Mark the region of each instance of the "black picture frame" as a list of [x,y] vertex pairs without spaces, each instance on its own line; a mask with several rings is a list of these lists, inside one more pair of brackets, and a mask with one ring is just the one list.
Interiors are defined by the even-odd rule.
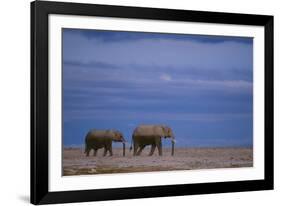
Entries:
[[[31,203],[36,204],[64,203],[73,202],[125,199],[186,195],[218,193],[260,190],[268,190],[273,189],[274,182],[273,179],[273,132],[273,16],[244,14],[195,11],[164,9],[101,5],[55,2],[35,1],[31,3],[31,169]],[[48,102],[49,98],[48,93],[49,80],[48,73],[48,14],[57,14],[110,17],[163,20],[214,23],[222,24],[251,25],[263,26],[265,28],[264,51],[265,62],[264,66],[265,72],[265,121],[264,119],[265,131],[264,138],[265,144],[264,149],[265,169],[264,167],[265,176],[263,180],[238,181],[194,184],[156,186],[125,188],[63,191],[57,192],[49,192],[48,187],[48,141],[49,115]]]

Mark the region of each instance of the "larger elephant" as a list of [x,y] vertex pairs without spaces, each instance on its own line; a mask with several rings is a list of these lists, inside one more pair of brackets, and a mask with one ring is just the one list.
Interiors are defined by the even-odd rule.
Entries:
[[132,150],[132,146],[133,144],[134,151],[134,155],[140,155],[142,151],[146,145],[151,145],[151,150],[149,154],[150,156],[154,153],[156,146],[158,149],[159,155],[162,156],[162,143],[161,138],[171,138],[172,142],[172,150],[171,155],[174,155],[174,148],[175,138],[173,132],[171,128],[165,125],[139,125],[134,131],[132,137],[132,144],[130,148],[130,150]]
[[123,156],[125,156],[125,140],[122,133],[117,130],[99,130],[93,129],[88,132],[85,139],[85,150],[86,156],[89,156],[89,154],[92,148],[94,151],[94,156],[98,155],[97,154],[98,149],[103,148],[104,148],[104,152],[103,156],[106,156],[108,150],[111,157],[113,155],[112,148],[112,142],[122,142],[123,144]]

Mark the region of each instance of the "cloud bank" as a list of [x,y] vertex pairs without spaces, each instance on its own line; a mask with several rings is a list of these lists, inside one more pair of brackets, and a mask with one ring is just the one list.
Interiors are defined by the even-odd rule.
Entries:
[[[225,37],[192,35],[158,34],[131,32],[121,32],[63,29],[63,95],[64,135],[64,144],[80,144],[89,128],[120,128],[129,137],[133,126],[142,123],[164,123],[172,126],[176,134],[183,138],[188,136],[195,139],[204,137],[208,143],[214,139],[222,139],[222,145],[229,141],[235,143],[247,142],[250,146],[252,142],[252,116],[253,52],[252,38]],[[192,141],[188,139],[186,143]]]

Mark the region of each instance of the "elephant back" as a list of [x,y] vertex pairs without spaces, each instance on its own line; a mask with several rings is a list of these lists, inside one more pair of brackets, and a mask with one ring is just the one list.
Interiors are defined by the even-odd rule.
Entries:
[[94,130],[96,129],[92,130],[88,133],[87,138],[87,139],[98,138],[112,138],[113,136],[113,132],[110,130]]
[[164,136],[164,134],[163,129],[161,125],[139,125],[134,131],[133,135],[136,136]]

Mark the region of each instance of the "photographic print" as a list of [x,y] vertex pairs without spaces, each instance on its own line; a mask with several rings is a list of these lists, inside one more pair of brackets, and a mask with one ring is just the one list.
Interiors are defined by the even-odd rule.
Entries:
[[164,171],[252,167],[253,163],[253,37],[225,36],[120,31],[62,28],[62,35],[62,135],[63,146],[62,155],[62,176]]
[[33,1],[31,5],[31,88],[30,115],[31,119],[30,172],[30,201],[34,204],[42,204],[113,200],[190,195],[263,190],[274,189],[273,96],[273,16],[261,15],[139,7],[41,1]]

